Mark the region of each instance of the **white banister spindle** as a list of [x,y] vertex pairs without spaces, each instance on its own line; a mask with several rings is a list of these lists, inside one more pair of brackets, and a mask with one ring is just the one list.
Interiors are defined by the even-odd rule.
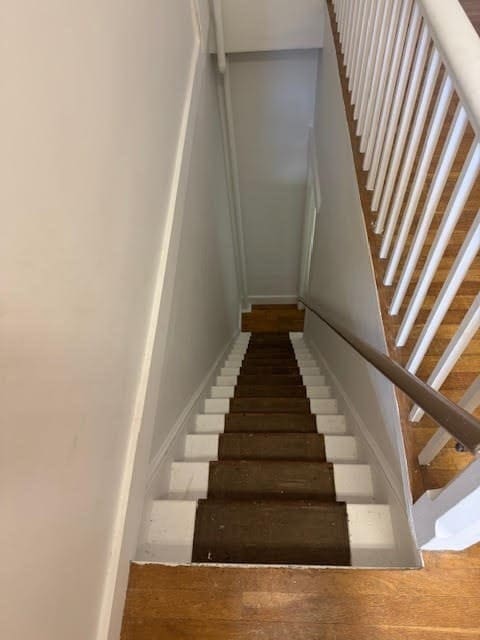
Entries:
[[[365,80],[369,75],[368,62],[372,48],[372,39],[373,27],[377,4],[374,0],[368,0],[367,20],[365,30],[364,39],[357,86],[354,85],[354,119],[358,121],[361,107],[362,100],[364,99],[364,92]],[[358,134],[358,125],[357,127],[357,136]],[[372,63],[372,70],[373,68],[373,61]]]
[[480,211],[479,211],[465,239],[447,278],[437,298],[414,348],[411,354],[406,368],[412,373],[416,373],[459,288],[464,280],[473,261],[480,250]]
[[385,0],[379,0],[379,2],[373,2],[373,30],[371,36],[365,70],[365,78],[361,95],[360,100],[358,120],[356,133],[362,137],[360,149],[363,153],[362,142],[366,144],[367,136],[365,130],[365,126],[369,105],[373,110],[373,99],[372,94],[376,95],[382,62],[381,58],[386,39],[382,41],[381,36],[383,28],[387,34],[388,28],[388,22],[392,7],[392,5]]
[[[393,112],[391,124],[395,126],[390,133],[395,142],[389,167],[387,162],[380,170],[377,183],[372,201],[372,210],[377,209],[381,193],[382,197],[380,209],[376,222],[375,233],[383,232],[400,165],[405,149],[405,145],[410,129],[418,95],[427,60],[428,48],[430,40],[428,29],[424,24],[421,34],[416,53],[409,85],[403,106],[399,128],[397,132],[395,118]],[[382,191],[381,183],[388,167],[388,174]],[[398,110],[402,109],[401,103]]]
[[371,207],[373,211],[377,211],[384,184],[385,177],[389,163],[398,123],[402,108],[405,92],[409,78],[410,71],[421,22],[421,17],[416,3],[412,13],[403,50],[401,54],[401,61],[395,85],[386,94],[389,100],[388,124],[383,139],[378,138],[367,182],[367,189],[374,189],[374,193]]
[[358,98],[358,90],[362,68],[365,45],[367,34],[367,25],[369,16],[370,4],[371,4],[370,0],[364,0],[362,14],[362,18],[359,35],[357,54],[354,64],[353,82],[352,84],[351,103],[355,105]]
[[[454,367],[460,357],[480,327],[480,293],[478,293],[475,299],[443,354],[428,379],[427,384],[436,390],[440,389],[442,385]],[[410,414],[409,419],[415,422],[421,419],[425,412],[419,407],[415,405]]]
[[341,5],[340,11],[339,30],[339,39],[341,44],[343,44],[344,40],[345,26],[345,17],[347,2],[347,0],[342,0]]
[[[465,131],[467,123],[467,114],[460,104],[456,112],[433,179],[427,197],[415,235],[393,297],[389,313],[394,316],[399,312],[412,278],[417,262],[422,250],[432,221]],[[397,346],[403,346],[400,342]]]
[[359,40],[362,21],[362,16],[364,11],[365,3],[365,2],[357,3],[357,11],[355,17],[355,22],[352,43],[350,58],[350,74],[349,79],[348,88],[351,93],[352,89],[358,57]]
[[348,79],[350,79],[352,63],[354,44],[356,32],[357,22],[357,18],[359,10],[359,2],[353,2],[353,8],[351,12],[351,25],[349,25],[349,30],[347,42],[346,47],[345,57],[346,67],[346,75]]
[[385,58],[382,70],[382,78],[388,78],[384,97],[381,103],[377,103],[373,119],[377,130],[376,135],[370,137],[365,154],[364,169],[370,170],[367,182],[367,189],[372,190],[375,184],[377,172],[386,132],[391,113],[391,107],[396,85],[408,28],[412,5],[412,1],[406,0],[401,4],[401,12],[398,25],[391,37],[389,33],[387,50],[391,51],[391,45],[393,44],[393,56]]
[[[396,226],[411,174],[425,124],[440,69],[440,58],[438,52],[434,49],[431,54],[425,79],[416,114],[404,158],[395,192],[393,202],[389,213],[381,211],[385,203],[382,202],[380,215],[388,216],[388,223],[384,234],[380,251],[380,258],[385,259],[388,255]],[[383,279],[385,284],[389,284],[387,276]]]
[[[453,437],[444,429],[439,427],[420,453],[418,457],[420,465],[429,465],[432,461],[449,442]],[[466,410],[467,412],[472,413],[480,406],[480,374],[465,393],[458,403],[460,407]]]
[[472,189],[480,169],[480,144],[474,140],[463,166],[462,171],[458,179],[439,228],[435,237],[426,262],[401,325],[396,342],[398,346],[404,346],[419,312],[439,264]]
[[[385,274],[384,284],[388,286],[392,285],[401,257],[403,253],[413,220],[428,173],[436,146],[446,117],[453,92],[453,85],[449,76],[445,76],[434,110],[423,148],[421,152],[418,167],[411,187],[410,193],[392,255]],[[395,202],[391,215],[398,216],[398,210],[402,203]],[[385,246],[384,255],[388,252],[389,246]],[[407,161],[413,165],[413,157]],[[393,236],[394,228],[388,231]],[[394,313],[392,308],[389,313]]]
[[342,54],[345,54],[345,49],[349,26],[349,15],[351,8],[352,4],[351,4],[350,0],[344,0],[344,6],[342,18],[342,28],[340,41],[341,43],[341,48]]

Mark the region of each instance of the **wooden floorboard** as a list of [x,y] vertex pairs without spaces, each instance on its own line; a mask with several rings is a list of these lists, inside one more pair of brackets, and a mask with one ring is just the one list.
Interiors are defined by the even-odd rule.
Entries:
[[480,640],[480,549],[475,548],[461,553],[425,554],[426,568],[422,570],[340,570],[271,568],[173,567],[154,565],[132,565],[121,640],[242,640],[263,638],[270,640],[325,640]]

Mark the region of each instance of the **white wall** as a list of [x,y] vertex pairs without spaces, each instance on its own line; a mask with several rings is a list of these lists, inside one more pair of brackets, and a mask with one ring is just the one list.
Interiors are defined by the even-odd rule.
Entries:
[[267,51],[297,49],[320,48],[323,43],[324,14],[323,12],[324,0],[295,0],[295,8],[292,12],[292,0],[221,0],[223,18],[226,52]]
[[303,221],[307,167],[308,129],[313,121],[318,50],[273,52],[229,55],[235,130],[237,147],[242,213],[247,269],[248,294],[251,299],[256,296],[295,297],[298,291],[300,248]]
[[[325,43],[319,59],[315,134],[322,203],[318,213],[313,253],[309,297],[330,312],[339,322],[382,351],[386,351],[386,346],[368,241],[361,207],[331,30],[329,26],[325,31]],[[319,348],[368,431],[369,443],[393,487],[404,503],[411,501],[398,412],[393,386],[320,321],[308,313],[306,323],[306,335]]]
[[[201,85],[206,72],[206,1],[200,0],[198,15],[194,3],[165,0],[48,1],[44,2],[4,0],[0,27],[2,94],[0,105],[1,232],[0,237],[1,435],[0,486],[2,551],[0,627],[4,638],[47,640],[107,638],[112,591],[116,581],[116,616],[109,637],[116,638],[129,554],[134,552],[138,511],[141,507],[155,412],[161,378],[163,399],[168,396],[169,377],[161,375],[174,362],[185,371],[183,385],[169,399],[166,421],[173,418],[198,377],[234,329],[236,296],[227,229],[210,233],[227,205],[217,137],[196,154],[189,181],[189,156],[195,126],[212,134],[216,120],[211,84]],[[204,344],[204,331],[209,325],[217,332],[214,339]],[[206,218],[211,255],[205,256],[206,235],[201,219]],[[167,425],[159,419],[156,443],[160,442]],[[207,134],[199,133],[195,143],[201,148]],[[181,298],[174,288],[177,266]],[[180,374],[176,368],[170,382],[179,384]],[[202,50],[196,16],[202,20]]]

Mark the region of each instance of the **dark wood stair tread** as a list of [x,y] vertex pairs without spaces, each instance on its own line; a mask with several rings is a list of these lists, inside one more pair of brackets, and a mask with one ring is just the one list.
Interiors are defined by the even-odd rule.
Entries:
[[261,385],[266,385],[270,386],[277,385],[282,386],[284,385],[289,386],[296,385],[303,386],[303,380],[302,376],[294,374],[289,375],[287,374],[283,375],[279,374],[266,375],[250,374],[240,374],[237,378],[237,386]]
[[278,350],[272,351],[264,349],[248,349],[245,353],[244,358],[257,359],[295,359],[295,353],[292,348],[292,350]]
[[336,497],[333,472],[333,464],[318,462],[259,460],[221,460],[210,463],[208,487],[208,498],[217,499],[247,500],[264,499],[335,501]]
[[312,433],[224,433],[219,436],[218,456],[219,460],[261,460],[317,461],[325,462],[325,450],[324,435]]
[[240,375],[300,375],[300,370],[298,365],[285,366],[273,365],[255,365],[250,364],[246,365],[241,365],[240,370]]
[[242,398],[280,397],[284,398],[306,398],[306,389],[304,386],[296,385],[282,385],[237,385],[235,388],[235,398]]
[[247,413],[251,412],[258,413],[310,413],[310,403],[308,399],[304,398],[284,398],[280,397],[250,398],[234,398],[230,399],[230,413]]
[[313,414],[296,414],[274,413],[269,414],[255,413],[250,414],[227,414],[225,417],[225,433],[240,433],[244,432],[269,433],[317,433],[316,418]]
[[208,499],[199,501],[197,507],[192,558],[194,562],[315,565],[350,565],[350,555],[346,507],[344,503],[325,503],[310,501],[281,502],[277,501],[221,501]]
[[250,358],[247,356],[243,358],[242,365],[245,366],[249,365],[257,367],[262,366],[291,367],[298,366],[298,362],[294,357],[288,358]]

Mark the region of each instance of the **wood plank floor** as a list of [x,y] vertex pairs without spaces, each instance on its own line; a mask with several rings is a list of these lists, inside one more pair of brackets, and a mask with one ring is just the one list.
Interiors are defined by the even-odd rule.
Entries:
[[121,640],[423,640],[480,640],[480,548],[475,548],[461,553],[425,554],[426,568],[422,570],[339,570],[267,568],[174,567],[155,565],[132,565]]

